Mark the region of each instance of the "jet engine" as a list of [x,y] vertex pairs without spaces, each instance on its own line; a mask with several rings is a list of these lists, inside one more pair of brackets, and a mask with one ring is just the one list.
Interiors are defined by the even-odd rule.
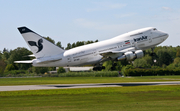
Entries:
[[129,61],[133,60],[137,58],[140,58],[144,56],[144,54],[142,50],[138,50],[134,52],[131,51],[124,53],[125,54],[117,58],[117,60],[125,60]]

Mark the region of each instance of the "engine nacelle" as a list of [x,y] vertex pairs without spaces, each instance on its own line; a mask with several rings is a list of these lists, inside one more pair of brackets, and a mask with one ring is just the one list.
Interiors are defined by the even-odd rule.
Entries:
[[130,51],[125,53],[123,53],[125,54],[117,58],[117,60],[125,60],[126,58],[127,61],[131,61],[137,58],[140,58],[144,56],[144,54],[142,50],[138,50],[134,52],[134,53]]
[[142,50],[137,50],[136,52],[135,50],[136,58],[141,58],[145,55],[144,54]]
[[126,60],[128,61],[132,60],[136,57],[133,52],[127,52],[123,54],[126,56]]
[[125,60],[125,59],[129,61],[134,59],[136,57],[134,53],[130,51],[125,53],[123,53],[125,54],[117,58],[117,60]]

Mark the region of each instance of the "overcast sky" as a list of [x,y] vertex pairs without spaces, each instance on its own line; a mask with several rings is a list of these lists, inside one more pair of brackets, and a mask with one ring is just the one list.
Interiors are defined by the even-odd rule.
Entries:
[[168,39],[160,45],[163,46],[176,46],[180,45],[180,41],[179,37],[180,33],[180,0],[0,0],[0,48],[1,52],[4,48],[10,49],[14,49],[18,47],[25,47],[29,49],[28,45],[27,45],[19,32],[18,33],[17,27],[25,26],[29,28],[35,32],[45,37],[49,36],[57,42],[60,41],[65,48],[67,43],[71,43],[79,41],[83,41],[92,40],[94,41],[98,39],[100,41],[111,38],[124,33],[141,28],[148,27],[155,27],[159,30],[165,31],[170,35]]

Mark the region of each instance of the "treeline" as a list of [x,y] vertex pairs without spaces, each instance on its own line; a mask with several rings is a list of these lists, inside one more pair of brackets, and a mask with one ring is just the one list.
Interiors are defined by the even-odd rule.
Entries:
[[66,50],[80,46],[89,44],[93,43],[98,42],[98,40],[92,41],[93,40],[89,41],[78,41],[71,44],[72,43],[68,43],[66,48],[62,47],[61,43],[59,40],[56,44],[54,40],[49,37],[43,37],[46,39],[54,44],[55,44],[61,48]]
[[162,68],[154,69],[144,69],[134,68],[130,68],[132,69],[125,70],[123,71],[123,75],[126,76],[157,76],[172,75],[180,75],[180,70],[178,69],[166,69]]
[[[0,76],[10,76],[16,74],[22,74],[26,73],[27,74],[34,73],[39,74],[43,74],[49,71],[53,71],[57,69],[54,67],[34,67],[30,64],[15,64],[14,61],[27,60],[35,59],[33,57],[29,57],[26,55],[30,55],[33,53],[27,49],[23,47],[19,47],[13,50],[9,50],[5,48],[1,51],[0,52]],[[55,42],[54,40],[49,37],[43,37],[46,39],[56,45],[63,49],[67,49],[66,50],[76,47],[91,43],[98,42],[98,40],[94,41],[77,41],[77,42],[72,44],[68,43],[66,48],[62,47],[61,43],[60,41],[56,43]]]

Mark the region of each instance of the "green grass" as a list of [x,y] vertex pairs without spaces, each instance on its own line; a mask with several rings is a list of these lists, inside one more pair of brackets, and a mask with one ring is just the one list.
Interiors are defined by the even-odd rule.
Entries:
[[47,111],[102,111],[133,111],[131,110],[138,111],[153,111],[151,110],[158,111],[180,111],[180,85],[173,85],[171,86],[137,86],[131,87],[133,86],[125,87],[96,88],[74,89],[66,89],[44,90],[22,91],[14,91],[0,92],[0,111],[14,111],[16,110],[21,111],[42,111],[40,110]]
[[112,83],[129,82],[143,82],[166,81],[178,81],[180,80],[180,76],[144,76],[142,77],[52,77],[28,78],[0,78],[0,86],[9,85],[29,85],[46,84],[73,84],[90,83]]

